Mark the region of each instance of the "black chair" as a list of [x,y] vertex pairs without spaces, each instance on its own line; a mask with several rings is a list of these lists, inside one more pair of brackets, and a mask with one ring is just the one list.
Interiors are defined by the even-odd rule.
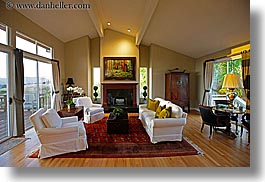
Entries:
[[248,132],[248,143],[250,143],[250,115],[251,114],[247,113],[243,115],[241,121],[241,138],[243,133],[243,128],[245,128]]
[[202,133],[205,124],[210,126],[210,134],[209,138],[211,138],[212,134],[212,128],[217,129],[217,127],[226,127],[228,133],[229,131],[230,133],[230,126],[231,126],[230,122],[230,118],[229,114],[223,113],[222,114],[218,113],[218,114],[213,112],[212,107],[207,106],[199,105],[200,113],[201,113],[202,123],[201,131]]

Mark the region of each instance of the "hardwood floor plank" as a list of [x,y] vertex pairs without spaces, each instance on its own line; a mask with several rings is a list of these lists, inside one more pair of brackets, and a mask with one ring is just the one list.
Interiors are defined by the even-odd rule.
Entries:
[[[25,137],[30,139],[0,156],[0,166],[13,167],[250,167],[250,146],[247,142],[247,137],[245,131],[242,137],[238,136],[236,139],[232,139],[220,132],[214,132],[213,137],[209,140],[209,127],[205,126],[203,132],[200,131],[201,123],[200,113],[196,111],[191,111],[188,115],[187,123],[183,131],[183,135],[192,141],[196,145],[204,151],[204,155],[179,156],[173,157],[138,158],[51,158],[45,159],[27,158],[26,156],[39,147],[39,142],[34,129],[31,129],[26,132]],[[129,115],[138,116],[134,113]]]

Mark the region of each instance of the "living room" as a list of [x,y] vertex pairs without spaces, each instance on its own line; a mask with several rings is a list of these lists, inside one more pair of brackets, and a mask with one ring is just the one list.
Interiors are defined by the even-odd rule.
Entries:
[[[80,22],[69,22],[68,20],[71,10],[66,11],[67,18],[62,18],[59,26],[56,17],[53,21],[52,16],[62,16],[55,10],[51,10],[49,17],[47,12],[39,10],[32,10],[26,9],[22,10],[14,9],[10,10],[6,8],[6,2],[1,1],[0,23],[7,26],[14,36],[17,30],[21,35],[38,41],[47,46],[52,47],[53,53],[52,59],[59,61],[60,79],[60,90],[61,94],[66,92],[68,78],[73,78],[75,85],[82,88],[85,94],[93,98],[94,77],[100,77],[100,84],[113,83],[117,84],[132,83],[137,83],[136,102],[137,106],[142,103],[142,95],[140,85],[140,67],[147,67],[147,88],[148,98],[165,97],[166,92],[165,85],[165,74],[170,70],[175,69],[181,72],[189,73],[190,105],[191,110],[188,114],[187,122],[183,134],[204,151],[204,155],[181,157],[121,159],[110,159],[105,163],[106,159],[86,159],[80,163],[78,159],[70,158],[65,159],[55,158],[54,160],[24,159],[21,164],[20,160],[38,147],[38,140],[33,129],[27,130],[25,136],[32,138],[19,147],[2,156],[4,160],[1,166],[34,167],[103,167],[145,167],[157,167],[184,166],[188,167],[203,166],[217,166],[250,167],[250,146],[247,141],[248,132],[244,130],[243,137],[239,136],[234,140],[221,134],[215,134],[210,141],[208,127],[201,134],[201,120],[198,105],[202,103],[204,92],[204,82],[203,78],[204,72],[203,65],[206,60],[217,59],[233,54],[232,50],[239,47],[250,44],[250,1],[231,2],[227,1],[222,2],[216,1],[203,1],[200,6],[211,4],[212,9],[223,11],[217,8],[238,8],[237,13],[228,14],[236,19],[244,19],[238,25],[234,25],[226,18],[217,16],[215,22],[216,27],[210,32],[214,32],[223,26],[230,27],[226,32],[222,32],[207,34],[199,34],[199,23],[204,23],[205,30],[214,25],[207,25],[208,19],[201,21],[197,24],[188,19],[183,20],[191,23],[183,30],[193,34],[185,34],[186,44],[182,43],[181,36],[173,40],[175,44],[161,44],[152,37],[153,33],[148,27],[157,28],[155,22],[170,4],[175,8],[181,4],[170,2],[159,1],[146,1],[148,9],[146,17],[142,20],[143,24],[139,35],[136,36],[135,29],[131,29],[131,33],[126,29],[124,33],[115,28],[115,24],[101,26],[92,21],[103,24],[108,23],[99,18],[95,18],[96,13],[90,12],[86,14],[94,27],[84,29],[90,32],[85,35],[74,33],[78,27],[84,27],[81,17],[85,15],[81,11],[75,15],[80,15]],[[135,80],[104,80],[104,57],[135,57]],[[166,26],[161,25],[162,29],[157,32],[156,36],[167,36],[161,32],[171,33],[170,24]],[[181,6],[188,5],[196,12],[196,2],[188,1]],[[103,104],[103,93],[98,98],[98,102]],[[99,76],[94,74],[95,67],[100,70]],[[98,2],[90,1],[92,7],[96,4],[98,9]],[[1,51],[8,49],[6,45],[1,45]],[[35,20],[42,17],[42,24]],[[18,155],[18,159],[12,159],[12,155]],[[234,54],[239,54],[243,50],[238,50]],[[203,47],[201,53],[197,47]],[[227,20],[226,24],[218,23]],[[13,49],[17,47],[7,44]],[[222,37],[227,37],[225,42]],[[172,45],[177,47],[172,50]],[[67,26],[67,29],[59,28]],[[54,36],[61,32],[60,36]],[[110,5],[106,3],[104,7]],[[48,21],[50,25],[46,27]],[[232,29],[238,27],[236,31]],[[128,4],[124,3],[125,8]],[[17,39],[13,36],[12,40]],[[73,33],[68,35],[69,31]]]

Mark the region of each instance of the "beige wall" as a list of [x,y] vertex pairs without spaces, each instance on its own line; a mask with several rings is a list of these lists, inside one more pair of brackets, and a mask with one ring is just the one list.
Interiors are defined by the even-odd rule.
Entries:
[[90,58],[90,40],[88,36],[85,36],[66,43],[65,44],[65,70],[66,80],[68,77],[72,77],[76,86],[81,87],[84,89],[86,95],[91,96],[91,74],[89,74],[91,69]]
[[129,36],[112,30],[106,29],[104,33],[104,37],[101,40],[101,58],[102,78],[102,82],[103,80],[104,73],[103,66],[103,58],[106,57],[136,57],[136,80],[138,83],[139,73],[138,69],[139,67],[139,50],[137,46],[135,44],[135,37]]
[[64,76],[65,78],[64,69],[64,43],[42,28],[36,24],[31,21],[27,18],[15,10],[8,10],[7,11],[5,2],[1,1],[0,2],[0,22],[1,22],[12,28],[13,32],[18,31],[36,40],[49,46],[53,48],[54,52],[54,59],[59,60],[60,62],[61,79],[63,82]]
[[190,95],[191,107],[193,107],[195,103],[193,102],[196,98],[195,83],[195,60],[192,58],[184,55],[165,48],[155,45],[152,44],[150,47],[150,80],[151,84],[150,85],[152,92],[150,95],[152,98],[159,97],[165,98],[165,73],[170,69],[178,68],[181,70],[186,70],[186,72],[190,73]]

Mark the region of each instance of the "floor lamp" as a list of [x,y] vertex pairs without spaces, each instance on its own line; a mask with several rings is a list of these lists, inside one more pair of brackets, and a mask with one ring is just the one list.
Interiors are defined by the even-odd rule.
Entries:
[[222,88],[226,88],[227,89],[227,93],[226,94],[230,102],[229,107],[230,108],[234,108],[233,102],[234,100],[237,96],[237,92],[234,90],[237,88],[244,88],[243,85],[242,80],[240,78],[239,74],[226,74],[224,78],[224,79],[223,83]]

